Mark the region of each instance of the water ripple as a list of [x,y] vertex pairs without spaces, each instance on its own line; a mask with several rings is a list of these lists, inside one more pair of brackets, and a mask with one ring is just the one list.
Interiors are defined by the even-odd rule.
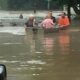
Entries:
[[8,45],[19,44],[23,44],[21,43],[3,43],[3,45]]
[[47,63],[40,60],[30,60],[32,61],[27,61],[28,64],[45,64]]

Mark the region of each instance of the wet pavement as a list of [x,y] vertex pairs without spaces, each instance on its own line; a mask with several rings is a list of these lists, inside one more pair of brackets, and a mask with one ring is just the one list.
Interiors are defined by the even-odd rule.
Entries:
[[7,80],[80,80],[80,29],[71,29],[57,32],[51,33],[44,33],[44,31],[43,30],[39,30],[37,34],[33,34],[32,30],[27,30],[27,32],[26,33],[24,27],[0,27],[0,63],[1,63],[5,64],[7,68],[7,72],[8,78]]

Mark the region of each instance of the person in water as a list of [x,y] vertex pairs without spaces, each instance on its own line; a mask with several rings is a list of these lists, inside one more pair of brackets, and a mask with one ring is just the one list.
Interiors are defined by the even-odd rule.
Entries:
[[70,24],[69,19],[63,11],[61,15],[58,19],[58,25],[61,30],[67,29],[68,28]]
[[29,18],[26,23],[25,22],[26,27],[33,27],[35,21],[34,16],[35,15],[30,14]]
[[52,20],[50,15],[48,14],[44,20],[43,20],[41,24],[45,32],[52,32],[54,27],[54,25],[53,20]]
[[23,15],[21,13],[19,17],[21,19],[23,19]]
[[[37,31],[37,27],[38,27],[34,17],[35,18],[34,15],[30,14],[29,18],[25,24],[26,25],[26,30],[27,30],[27,28],[30,28],[31,27],[33,31],[36,32]],[[37,26],[37,27],[36,26]]]
[[55,22],[56,24],[56,18],[53,16],[52,11],[49,11],[48,14],[51,18],[54,24]]

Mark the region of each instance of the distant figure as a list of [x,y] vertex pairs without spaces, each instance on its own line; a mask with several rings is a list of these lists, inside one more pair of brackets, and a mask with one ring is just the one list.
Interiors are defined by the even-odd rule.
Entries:
[[36,11],[34,8],[34,13],[35,15]]
[[23,15],[21,13],[19,17],[21,19],[23,19]]
[[69,20],[65,13],[63,11],[61,15],[58,19],[58,22],[59,28],[63,30],[68,28],[70,24]]
[[50,15],[50,16],[53,21],[53,23],[56,23],[56,18],[52,15],[52,11],[50,11],[49,10],[48,15]]

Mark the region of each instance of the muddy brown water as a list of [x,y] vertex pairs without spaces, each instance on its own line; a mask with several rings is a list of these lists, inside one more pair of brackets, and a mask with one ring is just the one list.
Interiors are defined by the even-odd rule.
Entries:
[[[53,33],[46,33],[46,34],[41,30],[39,30],[37,34],[32,34],[34,33],[30,30],[26,32],[25,31],[25,35],[20,35],[4,32],[6,31],[0,32],[0,63],[5,64],[7,68],[7,72],[8,78],[7,80],[80,80],[80,31],[79,29],[75,30],[76,29],[69,29],[71,30],[67,30]],[[17,29],[20,30],[21,32],[21,29]],[[13,30],[12,28],[11,30]]]

